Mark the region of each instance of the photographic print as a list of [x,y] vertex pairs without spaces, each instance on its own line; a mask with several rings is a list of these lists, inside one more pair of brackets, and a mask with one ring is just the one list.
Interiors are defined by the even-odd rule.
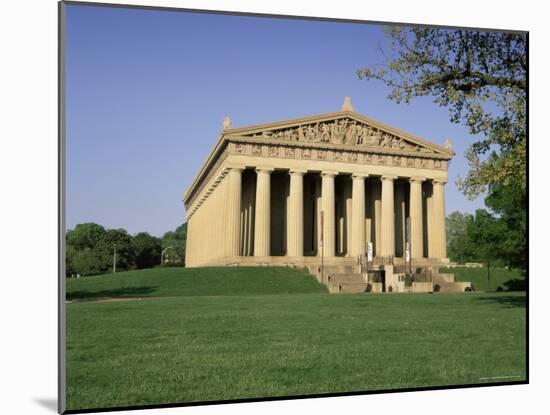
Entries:
[[60,2],[60,44],[62,192],[60,311],[60,412],[76,412],[185,405],[527,383],[527,103],[528,32],[298,17]]

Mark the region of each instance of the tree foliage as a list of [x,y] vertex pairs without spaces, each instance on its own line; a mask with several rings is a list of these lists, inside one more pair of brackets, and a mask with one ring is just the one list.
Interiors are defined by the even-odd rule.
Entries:
[[389,39],[388,47],[383,51],[387,61],[382,66],[372,66],[356,71],[360,79],[375,79],[383,81],[391,90],[388,97],[398,102],[409,103],[414,96],[431,96],[436,103],[449,109],[452,122],[466,124],[471,134],[483,136],[480,140],[471,144],[465,154],[471,168],[465,178],[459,180],[459,187],[469,198],[474,198],[491,185],[499,183],[508,185],[512,179],[516,179],[524,191],[526,186],[526,103],[527,39],[525,34],[512,33],[414,27],[390,27],[387,31]]
[[76,225],[74,229],[66,232],[66,275],[76,274],[85,275],[92,275],[104,272],[104,267],[102,266],[95,248],[106,232],[103,226],[93,223],[85,223]]
[[132,245],[132,237],[123,229],[109,229],[98,242],[94,250],[98,256],[98,260],[102,267],[103,273],[113,268],[113,260],[115,251],[116,249],[116,269],[120,271],[125,270],[129,270],[134,268],[134,253]]
[[159,238],[152,236],[145,232],[142,232],[135,235],[132,239],[132,246],[134,254],[134,260],[136,268],[140,269],[153,267],[160,263],[161,247],[161,241]]
[[451,259],[458,262],[479,261],[487,263],[499,263],[525,271],[527,267],[527,253],[525,195],[520,186],[513,180],[510,185],[495,184],[490,186],[485,202],[489,210],[479,209],[473,215],[456,212],[451,213],[447,218],[448,254]]
[[91,249],[95,247],[98,242],[106,232],[105,228],[103,226],[93,223],[84,223],[76,225],[74,229],[67,231],[66,238],[68,245],[78,250],[82,250],[87,248]]
[[[114,254],[116,249],[116,267],[117,271],[148,268],[159,265],[163,241],[145,232],[141,232],[133,236],[123,229],[106,229],[102,226],[94,223],[77,224],[73,230],[68,230],[66,234],[66,276],[78,275],[83,276],[105,274],[113,271]],[[180,226],[174,231],[169,233],[177,243],[178,255],[184,257],[184,244],[186,233],[186,224]]]
[[96,252],[93,249],[88,248],[81,250],[67,251],[67,262],[71,264],[67,268],[67,275],[71,275],[75,274],[84,276],[101,274],[106,272],[106,267],[101,262]]
[[476,260],[476,247],[468,236],[467,229],[467,224],[471,219],[471,215],[455,211],[448,215],[446,219],[447,249],[447,254],[452,261],[460,263],[470,262]]
[[526,209],[527,201],[526,194],[522,189],[522,185],[513,179],[507,186],[500,183],[496,183],[490,186],[488,195],[485,200],[486,205],[492,210],[504,226],[504,228],[500,236],[501,256],[506,258],[507,264],[511,266],[526,270],[527,266],[527,216]]
[[165,257],[169,262],[176,263],[180,263],[185,264],[185,256],[187,233],[187,222],[177,227],[174,231],[166,232],[162,237],[162,249],[165,250]]
[[487,262],[492,262],[499,259],[504,259],[505,251],[501,242],[501,236],[506,230],[506,225],[500,220],[492,215],[485,209],[477,209],[474,216],[470,216],[467,221],[467,233],[470,240],[475,247],[475,258],[480,261]]

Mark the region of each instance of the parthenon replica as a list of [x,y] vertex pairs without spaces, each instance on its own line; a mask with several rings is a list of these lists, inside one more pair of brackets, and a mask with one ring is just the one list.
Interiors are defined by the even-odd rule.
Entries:
[[453,282],[452,274],[439,274],[439,268],[447,263],[445,228],[445,188],[448,164],[454,154],[450,141],[441,146],[392,127],[355,112],[347,96],[340,111],[234,129],[227,116],[217,142],[184,196],[188,225],[185,263],[187,267],[216,266],[283,266],[306,267],[333,292],[391,291],[469,291],[470,284]]

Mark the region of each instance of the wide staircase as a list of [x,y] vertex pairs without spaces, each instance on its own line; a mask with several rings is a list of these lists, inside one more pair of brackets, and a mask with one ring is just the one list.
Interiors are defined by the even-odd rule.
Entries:
[[327,287],[330,293],[360,293],[367,292],[368,284],[365,276],[362,275],[360,263],[359,265],[356,260],[351,259],[351,258],[339,265],[325,265],[322,270],[320,265],[312,266],[308,267],[311,274],[315,275],[319,282],[324,283]]
[[[340,265],[325,265],[322,270],[320,265],[313,265],[308,267],[311,274],[315,275],[319,282],[323,283],[327,286],[329,293],[355,293],[378,292],[463,292],[474,291],[470,282],[454,282],[454,274],[438,272],[438,267],[418,268],[413,270],[413,281],[411,286],[407,288],[403,282],[407,270],[404,265],[393,265],[393,259],[377,259],[367,268],[364,261],[349,258]],[[381,272],[386,274],[384,284],[381,278]]]
[[326,284],[330,293],[362,293],[367,291],[368,285],[360,271],[357,266],[344,266],[340,267],[328,267],[324,270],[327,274],[326,279]]
[[464,292],[469,292],[474,290],[470,282],[460,282],[454,281],[454,274],[450,273],[438,273],[434,275],[433,282],[433,292],[449,292],[453,293]]

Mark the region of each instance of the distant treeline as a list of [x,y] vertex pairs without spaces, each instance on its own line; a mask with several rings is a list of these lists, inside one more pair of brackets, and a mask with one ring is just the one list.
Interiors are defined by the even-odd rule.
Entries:
[[116,271],[150,268],[161,265],[168,266],[184,266],[185,262],[186,223],[178,227],[173,231],[166,232],[160,239],[145,232],[130,235],[125,229],[106,229],[97,223],[83,223],[66,232],[66,277],[97,275],[113,272],[113,266],[116,260]]

